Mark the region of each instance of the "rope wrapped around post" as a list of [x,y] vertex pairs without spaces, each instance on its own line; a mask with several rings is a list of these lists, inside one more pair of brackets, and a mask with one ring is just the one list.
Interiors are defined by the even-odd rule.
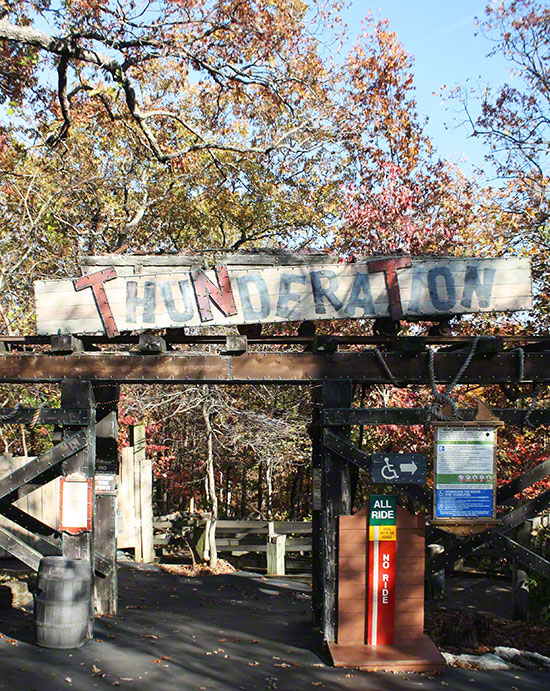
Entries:
[[21,403],[17,402],[14,408],[8,413],[4,413],[0,412],[0,422],[8,422],[14,418],[17,414],[21,407]]
[[[430,379],[431,390],[436,403],[431,405],[427,404],[426,409],[433,418],[444,421],[449,421],[457,418],[458,414],[457,404],[450,395],[455,386],[457,385],[470,363],[477,349],[478,344],[481,339],[493,338],[490,336],[477,335],[473,341],[469,352],[464,362],[444,392],[438,392],[435,379],[435,369],[434,364],[435,354],[433,349],[428,348],[428,368]],[[441,409],[443,405],[448,405],[452,411],[450,415],[443,414]]]

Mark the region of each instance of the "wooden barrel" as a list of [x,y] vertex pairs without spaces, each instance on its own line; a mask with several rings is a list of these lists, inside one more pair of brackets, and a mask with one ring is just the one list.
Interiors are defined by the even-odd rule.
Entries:
[[92,575],[90,561],[80,559],[72,559],[56,556],[49,556],[42,559],[39,566],[37,588],[34,595],[34,614],[36,642],[39,646],[60,649],[69,649],[80,648],[85,642],[91,618]]

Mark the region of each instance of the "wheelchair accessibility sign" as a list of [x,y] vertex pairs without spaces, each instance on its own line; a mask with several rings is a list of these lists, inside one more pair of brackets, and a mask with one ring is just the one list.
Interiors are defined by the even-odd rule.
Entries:
[[377,453],[371,454],[371,473],[372,481],[376,483],[387,484],[424,484],[426,481],[427,465],[427,455],[421,454]]

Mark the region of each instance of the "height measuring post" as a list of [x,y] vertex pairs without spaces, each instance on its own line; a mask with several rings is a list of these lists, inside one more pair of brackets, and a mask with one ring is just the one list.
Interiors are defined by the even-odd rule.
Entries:
[[371,495],[369,502],[369,568],[368,591],[368,644],[373,646],[393,644],[394,639],[395,594],[396,524],[396,497],[388,495]]

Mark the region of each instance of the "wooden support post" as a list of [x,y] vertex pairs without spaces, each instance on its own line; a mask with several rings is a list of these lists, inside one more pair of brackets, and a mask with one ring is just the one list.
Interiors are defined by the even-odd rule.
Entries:
[[[86,409],[90,411],[89,422],[85,427],[76,425],[63,425],[63,435],[65,439],[79,432],[83,432],[86,437],[86,446],[62,464],[63,475],[67,476],[73,473],[79,473],[92,480],[92,508],[94,503],[93,498],[93,488],[95,472],[95,401],[91,383],[79,380],[67,380],[61,383],[61,408]],[[63,556],[68,558],[89,560],[93,578],[94,568],[94,554],[93,531],[74,534],[63,533],[62,540],[62,548]],[[93,637],[93,618],[89,622],[87,635],[88,639]],[[93,597],[92,599],[92,613],[93,611]]]
[[444,553],[444,546],[437,544],[428,544],[426,548],[427,564],[427,578],[426,599],[434,600],[443,598],[445,594],[445,571],[443,568],[433,573],[432,566],[435,557]]
[[323,593],[322,572],[322,536],[321,532],[322,482],[323,429],[322,424],[322,389],[321,384],[311,387],[312,415],[309,431],[312,443],[312,498],[311,502],[312,524],[312,619],[315,626],[320,627],[322,622]]
[[[337,610],[338,516],[350,514],[352,509],[351,498],[349,464],[335,453],[325,447],[322,456],[322,501],[321,522],[322,544],[322,593],[323,597],[322,618],[322,626],[325,643],[332,643],[336,641],[337,633]],[[333,381],[322,385],[322,408],[350,408],[352,404],[352,381]],[[349,437],[349,427],[334,428],[333,433],[344,438]]]
[[116,527],[116,511],[117,495],[116,478],[119,473],[118,451],[117,446],[118,428],[117,411],[119,395],[119,385],[107,384],[94,386],[96,405],[96,471],[94,521],[94,551],[109,564],[109,576],[96,576],[94,582],[94,600],[96,615],[113,615],[117,613],[117,594]]
[[152,494],[152,465],[151,460],[147,458],[145,449],[146,443],[144,425],[133,425],[131,429],[131,444],[134,450],[136,525],[136,540],[135,555],[136,561],[142,561],[146,563],[154,562],[153,527]]
[[274,534],[276,535],[268,535],[266,547],[267,565],[267,575],[284,576],[285,574],[285,553],[286,535]]
[[513,591],[513,616],[515,620],[529,621],[529,590],[528,575],[526,571],[522,569],[518,561],[514,560],[513,565],[512,583]]
[[[86,439],[86,446],[63,463],[63,475],[74,473],[80,473],[93,480],[95,472],[95,417],[93,413],[94,405],[94,397],[91,383],[78,380],[64,380],[61,385],[61,407],[68,409],[87,409],[91,411],[88,424],[84,427],[77,425],[63,425],[63,431],[64,439],[68,438],[81,431],[85,433]],[[88,559],[93,565],[93,532],[83,532],[76,535],[64,533],[62,541],[63,556],[78,559]]]

